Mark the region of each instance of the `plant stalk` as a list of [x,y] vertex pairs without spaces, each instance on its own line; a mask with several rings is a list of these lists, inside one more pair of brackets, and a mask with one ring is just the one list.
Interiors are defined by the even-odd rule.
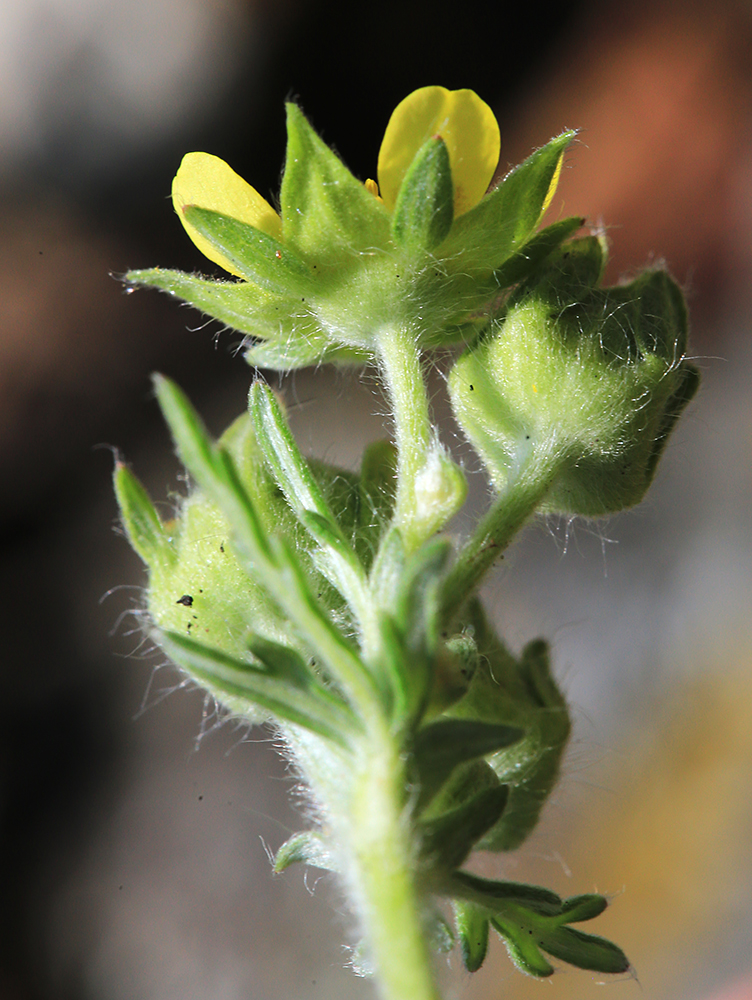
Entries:
[[415,855],[416,841],[406,797],[408,778],[398,742],[385,726],[379,734],[371,733],[364,747],[360,772],[354,783],[350,821],[352,884],[378,982],[382,1000],[440,1000],[426,938],[421,901],[421,889]]
[[424,466],[434,435],[421,360],[420,349],[413,331],[407,326],[382,327],[378,335],[381,371],[387,389],[395,426],[395,438],[398,451],[396,500],[394,522],[401,530],[408,552],[418,547],[425,539],[420,528],[420,515],[416,493],[416,481]]
[[533,451],[519,468],[515,477],[495,500],[459,553],[442,589],[441,602],[441,621],[447,624],[480,584],[485,575],[525,524],[535,513],[544,501],[552,485],[561,462],[560,455],[543,454]]

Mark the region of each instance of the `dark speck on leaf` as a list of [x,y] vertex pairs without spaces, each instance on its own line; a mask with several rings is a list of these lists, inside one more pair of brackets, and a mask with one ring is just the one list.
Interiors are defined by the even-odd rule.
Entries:
[[185,594],[176,601],[177,604],[182,605],[186,607],[191,607],[193,604],[193,598],[191,595]]
[[474,387],[471,383],[469,386],[469,390],[472,391],[474,391]]

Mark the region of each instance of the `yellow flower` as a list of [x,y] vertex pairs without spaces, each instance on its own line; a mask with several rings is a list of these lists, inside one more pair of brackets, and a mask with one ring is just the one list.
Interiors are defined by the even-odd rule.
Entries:
[[451,91],[439,86],[430,86],[416,90],[405,98],[394,111],[387,126],[378,159],[378,178],[381,195],[387,208],[393,209],[403,179],[415,155],[428,139],[440,135],[448,150],[454,188],[454,218],[465,213],[480,201],[488,188],[498,164],[500,149],[500,134],[498,124],[492,111],[473,91],[467,89]]
[[[416,153],[429,138],[439,134],[447,146],[454,185],[454,217],[461,215],[479,202],[485,193],[496,169],[500,147],[499,127],[491,110],[472,90],[450,91],[442,87],[432,86],[414,91],[397,106],[388,123],[378,158],[378,176],[381,196],[387,209],[392,211],[403,179]],[[192,152],[185,155],[173,182],[172,195],[174,208],[192,241],[206,257],[234,275],[243,277],[229,260],[185,218],[184,208],[195,205],[245,222],[280,241],[282,237],[282,219],[269,203],[224,161],[208,153]],[[369,190],[378,195],[376,183],[365,182]]]

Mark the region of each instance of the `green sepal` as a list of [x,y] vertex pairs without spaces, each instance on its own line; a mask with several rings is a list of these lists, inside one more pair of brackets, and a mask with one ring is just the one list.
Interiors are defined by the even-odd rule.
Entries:
[[312,293],[314,286],[314,276],[309,267],[287,246],[266,233],[235,218],[195,206],[186,206],[183,211],[188,222],[203,236],[250,281],[274,293],[295,297]]
[[560,926],[542,936],[539,946],[549,954],[576,967],[593,971],[610,974],[618,974],[627,972],[631,965],[623,951],[610,941],[595,935],[591,935],[567,926]]
[[[386,246],[389,241],[389,215],[384,207],[352,174],[336,155],[314,131],[297,105],[287,103],[287,152],[280,197],[284,241],[305,258],[316,263],[316,277],[320,281],[323,269],[336,268],[339,273],[359,267],[358,252],[372,251],[375,246]],[[327,276],[332,280],[339,280],[336,274]]]
[[273,869],[275,873],[282,872],[295,863],[304,863],[328,871],[338,871],[338,867],[321,835],[315,831],[305,831],[293,835],[279,848],[275,856]]
[[693,398],[700,387],[701,378],[700,371],[694,364],[684,361],[676,373],[678,377],[676,389],[667,400],[663,417],[657,433],[653,449],[646,463],[646,475],[649,481],[653,480],[658,462],[665,448],[670,434],[684,409]]
[[355,722],[346,707],[333,696],[327,698],[324,690],[303,689],[241,660],[182,635],[156,631],[155,638],[170,658],[184,669],[203,686],[233,699],[234,706],[247,702],[253,706],[259,706],[278,720],[300,726],[333,743],[346,748],[349,744],[349,736],[355,728]]
[[248,364],[255,368],[286,372],[325,363],[335,363],[343,365],[363,365],[371,361],[370,353],[338,344],[330,339],[315,321],[308,320],[305,325],[298,325],[291,336],[281,339],[262,340],[247,348],[244,353],[244,357]]
[[419,823],[418,829],[421,840],[421,855],[432,868],[452,871],[460,867],[480,839],[500,819],[508,799],[509,788],[498,784],[468,799],[459,807],[428,820]]
[[287,371],[327,362],[343,364],[365,364],[371,360],[371,354],[339,343],[330,336],[318,321],[310,307],[311,296],[285,296],[273,294],[248,281],[217,281],[173,270],[155,269],[129,271],[123,279],[132,286],[154,287],[170,294],[229,327],[254,338],[244,352],[245,359],[254,368]]
[[146,491],[141,483],[124,463],[117,461],[114,472],[114,487],[124,529],[132,546],[148,566],[159,564],[165,567],[173,565],[177,557],[173,540],[163,524]]
[[488,791],[498,789],[501,785],[495,771],[485,759],[479,758],[460,764],[442,786],[440,791],[435,795],[428,806],[421,814],[421,818],[428,820],[463,807],[472,799]]
[[523,248],[508,258],[503,263],[494,273],[494,277],[500,289],[507,288],[520,282],[528,277],[530,273],[536,269],[566,240],[584,225],[585,221],[583,217],[571,217],[557,222],[537,232],[524,244]]
[[475,206],[456,220],[448,237],[440,249],[441,255],[451,263],[456,254],[456,268],[471,272],[496,271],[506,259],[523,247],[539,223],[546,198],[560,160],[576,133],[569,129],[538,150],[510,172],[493,191],[488,194]]
[[143,286],[156,288],[182,300],[204,314],[213,318],[242,333],[258,336],[279,335],[281,321],[295,312],[296,302],[272,294],[251,283],[239,281],[217,281],[169,269],[155,268],[129,271],[124,279],[130,287]]
[[[195,487],[179,503],[173,517],[164,525],[174,548],[174,561],[151,563],[147,593],[147,608],[153,622],[162,630],[191,635],[242,660],[248,655],[248,633],[261,635],[270,640],[290,645],[293,639],[289,624],[268,591],[260,584],[257,573],[253,577],[245,571],[231,542],[231,527],[216,502],[199,488]],[[289,508],[266,471],[247,412],[237,419],[222,435],[221,444],[229,453],[247,492],[251,495],[264,523],[284,535],[302,534]],[[234,710],[231,700],[222,699]],[[303,648],[298,642],[297,648],[303,654]]]
[[467,971],[473,973],[480,969],[487,954],[489,934],[489,919],[488,914],[474,904],[462,901],[454,901],[453,906],[456,927],[459,938],[463,962]]
[[421,728],[416,735],[413,750],[413,756],[419,790],[417,806],[419,810],[429,802],[459,765],[471,760],[489,755],[520,740],[524,735],[522,730],[513,727],[459,719],[442,718]]
[[448,151],[446,145],[440,136],[435,136],[426,141],[416,154],[402,181],[392,215],[391,232],[396,245],[412,254],[432,251],[448,234],[452,225],[454,214],[454,188]]

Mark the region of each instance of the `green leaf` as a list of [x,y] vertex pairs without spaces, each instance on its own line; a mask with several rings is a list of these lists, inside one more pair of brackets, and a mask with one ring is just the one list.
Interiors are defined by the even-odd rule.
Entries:
[[249,280],[272,292],[293,297],[309,294],[314,290],[314,279],[311,270],[289,247],[266,233],[234,218],[196,206],[188,206],[183,210],[187,221],[228,259]]
[[[402,661],[399,667],[407,679],[396,689],[405,695],[406,702],[398,702],[398,711],[405,712],[404,719],[415,719],[422,715],[428,698],[432,675],[432,661],[437,645],[438,633],[439,589],[452,547],[446,539],[436,539],[422,546],[409,558],[403,568],[396,597],[393,619]],[[396,667],[398,661],[392,660],[392,668]]]
[[562,904],[562,914],[566,914],[566,923],[572,923],[590,920],[600,915],[608,907],[608,901],[604,896],[597,894],[585,894],[567,898]]
[[627,972],[631,965],[623,951],[611,942],[598,936],[587,934],[571,927],[561,926],[544,936],[539,945],[549,954],[579,968],[610,974],[617,974]]
[[277,483],[294,511],[299,515],[305,510],[313,512],[329,526],[330,530],[341,538],[341,532],[317,480],[299,449],[276,397],[269,387],[257,379],[251,386],[249,397],[249,408],[253,421],[256,437]]
[[459,807],[418,825],[421,838],[421,856],[427,860],[432,867],[440,867],[450,871],[460,867],[476,843],[498,820],[506,805],[508,797],[508,786],[496,785],[469,799]]
[[445,238],[451,229],[454,213],[454,188],[448,151],[446,145],[439,135],[426,141],[416,154],[405,175],[398,193],[393,213],[391,229],[395,244],[411,253],[430,252]]
[[390,527],[384,535],[371,568],[370,579],[375,599],[379,607],[393,607],[395,596],[398,592],[404,576],[404,570],[406,559],[405,547],[401,531],[396,527]]
[[458,765],[470,760],[487,756],[518,741],[524,735],[522,730],[512,727],[458,719],[440,719],[423,727],[416,735],[413,751],[419,786],[418,809],[425,805],[441,787]]
[[274,477],[300,522],[319,546],[315,561],[318,567],[346,600],[356,614],[361,624],[372,617],[373,602],[363,569],[350,542],[346,539],[309,464],[299,450],[276,398],[269,387],[257,380],[251,387],[249,405],[258,441]]
[[463,269],[496,271],[507,258],[521,249],[539,223],[543,207],[560,160],[576,133],[568,130],[552,140],[511,171],[493,191],[488,194],[472,209],[456,219],[449,236],[441,248],[441,256],[450,260],[457,254],[457,267]]
[[172,541],[142,484],[122,462],[116,461],[114,475],[114,487],[124,527],[131,544],[147,565],[151,566],[156,563],[171,566],[176,561],[176,552]]
[[306,831],[292,835],[280,848],[275,855],[274,866],[274,872],[279,873],[296,863],[303,863],[329,871],[338,871],[338,867],[323,839],[316,831]]
[[395,618],[405,637],[408,647],[417,654],[426,656],[434,653],[437,645],[438,633],[439,596],[441,584],[452,552],[451,542],[444,538],[436,538],[425,543],[410,556],[403,570],[395,607]]
[[317,262],[318,269],[336,268],[333,279],[359,265],[357,254],[389,243],[389,215],[383,205],[359,182],[313,130],[300,109],[290,102],[287,106],[288,147],[280,198],[285,242],[304,256]]
[[282,537],[267,534],[251,499],[244,488],[229,454],[213,444],[198,416],[181,390],[167,379],[157,375],[155,382],[158,399],[176,442],[181,459],[202,488],[220,508],[229,524],[239,561],[250,577],[262,584],[286,615],[305,643],[342,687],[348,698],[362,705],[371,704],[378,695],[376,681],[355,650],[318,604],[296,554]]
[[472,904],[490,917],[492,924],[504,939],[511,958],[522,971],[535,976],[552,975],[553,969],[542,954],[541,950],[581,968],[610,973],[626,972],[630,963],[619,948],[602,938],[586,934],[565,925],[571,922],[591,919],[601,913],[607,903],[604,897],[590,894],[569,898],[564,902],[555,894],[540,887],[504,882],[493,882],[460,870],[445,885],[443,890],[466,905]]
[[313,675],[308,665],[299,652],[291,647],[283,645],[256,634],[252,634],[247,641],[248,648],[255,658],[263,664],[271,676],[304,690],[310,687]]
[[244,700],[265,709],[279,720],[301,726],[322,737],[343,747],[348,747],[348,739],[354,728],[354,720],[345,707],[323,701],[319,695],[310,690],[305,691],[216,649],[203,645],[188,637],[169,632],[155,632],[155,638],[170,657],[203,685],[240,700]]
[[219,506],[233,530],[240,555],[266,569],[273,569],[274,561],[265,532],[254,506],[238,478],[229,455],[213,444],[202,422],[185,395],[173,382],[157,374],[153,379],[158,401],[175,440],[180,458],[190,473],[204,490]]
[[557,894],[542,887],[521,883],[491,880],[463,871],[454,872],[447,891],[454,897],[478,904],[489,910],[503,913],[509,911],[509,904],[513,904],[531,911],[534,915],[558,916],[562,909],[562,900]]
[[470,903],[455,900],[453,906],[457,931],[459,936],[463,962],[468,972],[475,972],[482,966],[487,953],[489,933],[489,917],[483,910]]
[[551,976],[554,972],[553,966],[546,960],[534,938],[532,928],[520,927],[516,922],[509,922],[499,917],[491,917],[491,923],[504,940],[510,958],[517,968],[525,974],[539,978]]

